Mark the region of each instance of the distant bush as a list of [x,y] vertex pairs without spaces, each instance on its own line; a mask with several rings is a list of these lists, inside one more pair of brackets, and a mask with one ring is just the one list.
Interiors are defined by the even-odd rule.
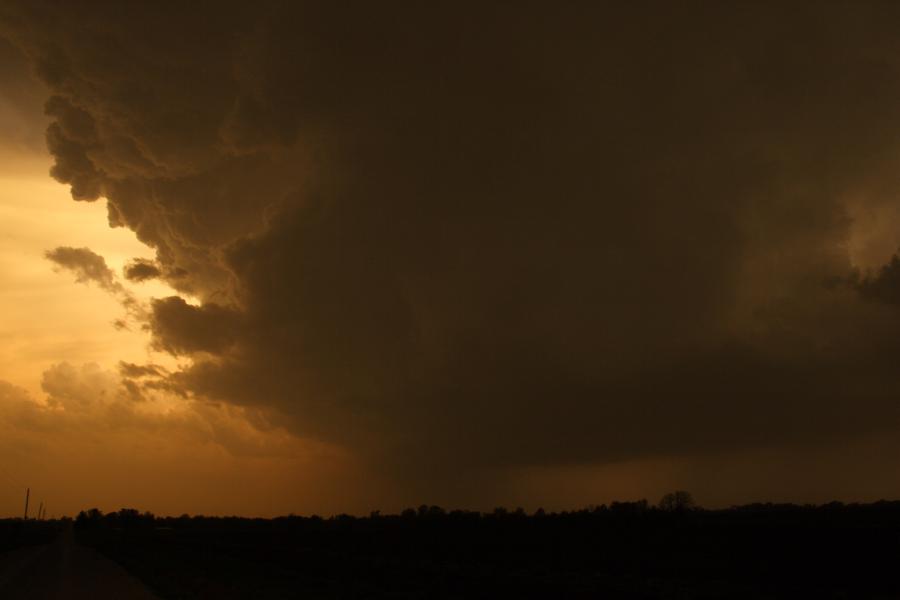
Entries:
[[32,520],[24,521],[20,519],[5,519],[0,521],[0,552],[4,552],[24,546],[43,544],[50,542],[61,532],[62,522],[55,520]]
[[128,529],[153,528],[156,524],[156,518],[151,512],[143,512],[130,508],[123,508],[116,512],[111,512],[104,515],[99,509],[93,508],[86,511],[80,511],[75,520],[75,526],[80,529],[102,528]]
[[665,494],[661,499],[658,505],[658,509],[669,512],[682,512],[695,509],[696,505],[692,496],[688,491],[676,491],[674,492]]

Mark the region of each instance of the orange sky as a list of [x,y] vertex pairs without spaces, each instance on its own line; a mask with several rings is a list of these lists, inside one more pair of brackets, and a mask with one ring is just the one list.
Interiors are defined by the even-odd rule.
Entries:
[[[177,360],[149,348],[149,335],[137,327],[117,330],[112,323],[125,312],[116,299],[95,285],[78,284],[44,257],[46,251],[57,246],[90,247],[117,273],[130,258],[152,258],[154,253],[127,229],[108,227],[105,202],[73,203],[67,187],[48,177],[51,159],[40,141],[46,123],[6,102],[0,127],[6,134],[0,152],[0,258],[0,457],[0,516],[16,516],[22,511],[24,487],[31,487],[33,502],[46,502],[51,515],[71,514],[95,504],[106,510],[135,505],[167,514],[191,513],[269,515],[319,510],[326,506],[342,511],[357,508],[332,481],[331,471],[346,472],[348,461],[333,449],[298,440],[280,429],[262,431],[249,424],[239,411],[215,406],[197,406],[161,392],[135,410],[116,396],[122,394],[117,369],[119,361],[177,366]],[[128,285],[141,301],[174,293],[157,280]]]
[[[48,177],[49,161],[45,156],[43,160],[33,160],[34,168],[0,175],[0,309],[4,317],[1,335],[7,343],[0,347],[0,379],[14,381],[34,394],[39,394],[41,374],[48,364],[65,360],[76,363],[91,362],[102,363],[117,355],[130,362],[144,362],[148,359],[146,335],[138,331],[118,331],[111,327],[110,315],[119,310],[116,301],[103,291],[94,287],[73,285],[72,277],[52,270],[44,255],[50,245],[89,246],[98,248],[117,272],[127,260],[135,256],[152,256],[152,252],[137,241],[130,231],[109,228],[106,222],[104,204],[72,203],[66,188]],[[161,295],[161,285],[151,282],[135,288],[143,295]]]
[[[111,317],[124,312],[117,302],[97,286],[76,284],[70,274],[53,269],[43,252],[58,245],[89,246],[103,256],[117,272],[128,259],[153,255],[129,230],[108,228],[104,203],[73,203],[66,187],[48,178],[49,157],[22,155],[16,169],[0,173],[0,332],[0,379],[21,388],[20,392],[0,393],[0,403],[7,402],[6,411],[0,409],[1,455],[6,458],[0,464],[0,515],[15,515],[20,511],[22,486],[32,486],[35,500],[46,500],[52,514],[69,514],[87,505],[99,504],[108,509],[137,502],[161,512],[186,512],[272,514],[315,508],[320,491],[312,491],[304,485],[308,472],[324,468],[327,462],[310,465],[309,449],[280,432],[264,434],[247,425],[239,416],[220,415],[213,409],[204,417],[184,406],[184,402],[160,395],[151,407],[114,426],[116,417],[96,399],[68,421],[58,414],[17,415],[8,405],[15,401],[34,402],[36,411],[51,412],[42,382],[45,371],[58,364],[71,365],[72,375],[64,384],[87,395],[115,395],[117,362],[175,364],[170,357],[149,350],[147,332],[114,329]],[[131,285],[140,298],[167,295],[172,291],[156,282]],[[72,412],[75,403],[62,409]]]

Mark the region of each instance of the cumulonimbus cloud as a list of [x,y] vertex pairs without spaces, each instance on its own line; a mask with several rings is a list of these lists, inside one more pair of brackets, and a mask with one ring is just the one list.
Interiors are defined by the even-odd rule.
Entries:
[[155,346],[195,361],[165,380],[187,393],[278,411],[293,430],[344,444],[401,473],[452,472],[462,465],[594,462],[790,443],[816,443],[893,426],[899,322],[894,309],[864,301],[856,290],[824,283],[854,272],[845,243],[852,230],[845,201],[896,193],[900,47],[890,26],[897,8],[875,4],[849,18],[839,8],[706,7],[578,5],[551,11],[542,3],[518,3],[515,10],[479,5],[359,4],[345,11],[319,3],[221,3],[212,12],[186,6],[178,18],[150,3],[125,14],[97,3],[82,7],[12,1],[2,12],[8,33],[27,51],[50,90],[48,144],[57,162],[52,173],[80,200],[107,199],[111,225],[128,227],[158,252],[153,268],[176,289],[201,299],[198,307],[175,297],[154,302],[150,319]]

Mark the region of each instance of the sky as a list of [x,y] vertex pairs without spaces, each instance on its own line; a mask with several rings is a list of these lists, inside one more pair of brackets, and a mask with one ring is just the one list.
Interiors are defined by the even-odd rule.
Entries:
[[499,505],[563,509],[689,490],[706,507],[761,501],[867,501],[900,496],[900,262],[894,255],[900,245],[900,47],[892,29],[900,10],[888,3],[569,3],[413,3],[223,2],[174,7],[161,3],[2,1],[0,14],[0,458],[0,514],[17,514],[26,485],[62,515],[93,505],[108,510],[131,506],[164,514],[273,514],[393,511],[423,503],[487,510]]

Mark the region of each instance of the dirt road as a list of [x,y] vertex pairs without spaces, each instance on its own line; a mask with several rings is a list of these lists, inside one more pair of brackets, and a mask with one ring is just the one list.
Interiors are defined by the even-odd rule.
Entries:
[[76,543],[70,526],[51,544],[17,550],[0,556],[0,597],[4,600],[159,600],[118,565],[93,551]]

